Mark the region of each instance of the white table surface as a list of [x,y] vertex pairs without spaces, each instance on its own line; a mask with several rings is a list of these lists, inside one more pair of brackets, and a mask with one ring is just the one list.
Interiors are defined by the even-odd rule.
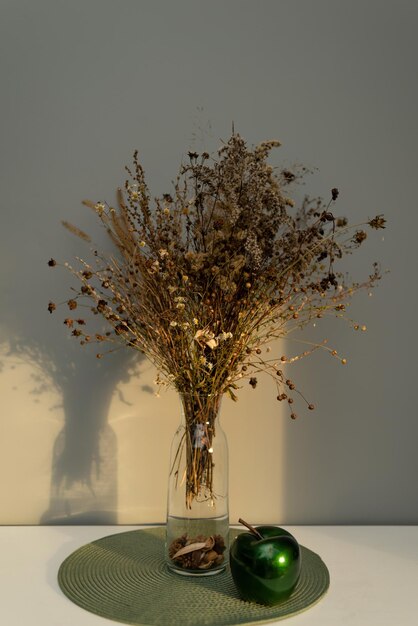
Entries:
[[[327,594],[319,603],[304,613],[288,618],[289,626],[418,626],[418,526],[285,526],[302,544],[321,555],[330,570],[331,585]],[[0,526],[0,624],[7,626],[115,626],[120,623],[99,617],[76,606],[63,595],[58,586],[56,578],[59,565],[73,551],[84,544],[107,535],[140,528],[136,526]],[[284,625],[285,621],[269,623]]]

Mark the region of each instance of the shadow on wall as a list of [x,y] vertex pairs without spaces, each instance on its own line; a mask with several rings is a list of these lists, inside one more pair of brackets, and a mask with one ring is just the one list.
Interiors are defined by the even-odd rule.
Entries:
[[[78,346],[79,341],[63,325],[74,280],[67,271],[47,266],[50,253],[60,259],[80,257],[90,258],[91,253],[84,243],[60,228],[57,213],[43,207],[59,206],[59,199],[54,196],[41,201],[31,210],[15,201],[8,215],[8,228],[0,232],[0,289],[2,304],[0,311],[0,351],[5,357],[5,364],[13,362],[24,371],[38,372],[31,390],[18,389],[16,417],[13,423],[6,408],[4,415],[9,447],[5,468],[15,467],[14,475],[3,481],[4,491],[11,491],[8,481],[18,490],[21,483],[26,490],[27,502],[14,502],[12,497],[8,497],[8,523],[34,523],[40,519],[40,524],[111,524],[116,522],[118,509],[116,436],[108,422],[108,414],[113,394],[119,391],[118,385],[127,382],[133,373],[137,374],[141,359],[139,352],[121,348],[100,360],[95,358],[95,345]],[[39,415],[40,395],[48,410],[49,397],[57,397],[57,405],[63,412],[63,425],[58,435],[56,421],[52,424],[50,415]],[[105,332],[102,320],[93,316],[89,306],[80,302],[80,314],[88,325],[92,319],[91,332]],[[110,244],[108,240],[88,214],[84,222],[99,248]],[[63,304],[52,316],[46,308],[51,299]],[[33,472],[32,494],[25,475],[26,471]],[[52,467],[47,466],[53,440]],[[50,479],[49,505],[44,504]],[[58,227],[51,228],[51,214]],[[108,343],[100,352],[105,352],[110,348]],[[16,255],[16,244],[21,252]]]
[[116,436],[107,421],[111,398],[124,370],[123,365],[118,358],[118,363],[113,363],[109,360],[96,364],[90,353],[91,364],[84,359],[67,377],[61,390],[62,394],[65,424],[54,442],[51,475],[50,507],[40,519],[40,524],[117,524],[117,465]]
[[118,384],[127,382],[136,371],[142,356],[136,351],[122,349],[108,358],[98,361],[90,350],[85,351],[72,342],[66,342],[66,349],[62,350],[60,342],[42,345],[15,338],[8,342],[5,356],[23,364],[28,362],[39,371],[34,382],[35,386],[30,393],[36,396],[52,388],[57,391],[62,400],[64,424],[57,436],[53,447],[49,506],[39,520],[39,524],[116,524],[118,503],[117,484],[117,445],[115,433],[108,423],[108,413],[113,394],[118,391]]

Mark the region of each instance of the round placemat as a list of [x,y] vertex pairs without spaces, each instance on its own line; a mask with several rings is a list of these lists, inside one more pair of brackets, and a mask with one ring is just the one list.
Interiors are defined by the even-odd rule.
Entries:
[[[61,589],[68,598],[81,607],[91,612],[116,621],[142,626],[222,626],[242,624],[256,624],[276,620],[302,612],[317,602],[329,588],[329,571],[319,556],[302,545],[302,569],[300,578],[294,591],[288,600],[276,606],[268,607],[241,600],[235,587],[229,569],[218,575],[206,577],[179,576],[166,568],[164,557],[165,527],[155,527],[116,534],[97,540],[78,549],[63,562],[58,573],[58,581]],[[230,529],[231,541],[240,531]]]

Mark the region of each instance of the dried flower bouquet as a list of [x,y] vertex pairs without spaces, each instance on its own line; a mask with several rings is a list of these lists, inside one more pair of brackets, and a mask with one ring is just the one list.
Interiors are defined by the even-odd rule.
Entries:
[[[202,398],[215,398],[225,393],[235,400],[237,387],[246,379],[255,389],[258,375],[262,371],[273,377],[278,401],[286,401],[293,419],[297,417],[294,407],[295,393],[313,409],[284,371],[285,366],[321,348],[345,364],[344,359],[324,341],[319,344],[305,342],[306,350],[293,356],[273,355],[269,344],[326,315],[344,316],[349,299],[359,289],[372,287],[381,276],[376,262],[369,277],[359,283],[347,283],[338,266],[342,258],[360,246],[367,236],[365,228],[385,228],[385,219],[380,215],[352,227],[345,218],[335,216],[332,210],[339,191],[334,187],[328,203],[306,197],[298,208],[288,194],[291,185],[303,177],[305,168],[275,170],[268,162],[269,151],[280,145],[278,141],[265,141],[252,149],[234,132],[213,160],[207,153],[188,152],[189,162],[181,167],[172,194],[165,194],[152,203],[137,152],[124,190],[117,190],[117,209],[103,202],[84,201],[98,216],[117,248],[115,255],[102,255],[95,250],[92,263],[78,258],[78,268],[64,263],[80,283],[75,295],[66,302],[70,312],[85,307],[109,322],[109,330],[103,333],[87,332],[91,319],[67,317],[64,322],[81,344],[90,343],[119,342],[147,355],[159,370],[157,384],[171,386],[190,399],[184,408],[189,430],[184,445],[188,456],[186,501],[189,508],[203,485],[211,496],[211,455],[198,455],[191,442],[197,424],[204,424],[209,448],[215,426],[216,408],[209,400],[202,406]],[[66,222],[70,231],[89,242],[91,238],[80,229]],[[51,301],[48,306],[51,313],[57,306]],[[58,265],[52,258],[48,265]],[[360,325],[350,322],[356,330]]]

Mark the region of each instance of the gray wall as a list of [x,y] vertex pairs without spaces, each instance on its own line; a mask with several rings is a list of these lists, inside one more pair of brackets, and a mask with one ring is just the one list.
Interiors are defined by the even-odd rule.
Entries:
[[[273,389],[263,382],[256,403],[225,409],[224,424],[229,431],[235,508],[242,516],[264,483],[257,522],[280,515],[281,523],[418,523],[416,358],[417,352],[417,198],[417,2],[402,0],[308,0],[220,1],[2,0],[0,27],[1,218],[0,237],[0,338],[3,348],[1,379],[3,401],[0,416],[2,469],[0,501],[12,503],[0,510],[0,523],[46,522],[60,518],[58,490],[91,481],[92,461],[108,450],[107,469],[95,486],[104,492],[102,505],[89,501],[70,521],[119,521],[121,486],[115,488],[114,433],[102,430],[115,393],[136,384],[131,362],[125,354],[99,365],[69,341],[58,319],[50,319],[45,307],[49,299],[66,299],[70,280],[63,272],[53,274],[45,264],[50,256],[66,259],[84,248],[59,226],[65,218],[102,237],[91,214],[79,205],[82,198],[112,199],[134,149],[139,148],[153,193],[167,191],[187,148],[214,150],[230,134],[231,123],[250,143],[274,137],[283,141],[275,162],[301,162],[318,170],[299,193],[327,194],[334,185],[340,189],[339,211],[354,220],[385,213],[389,229],[372,234],[364,251],[349,264],[354,277],[362,277],[377,257],[390,272],[371,298],[362,295],[353,304],[349,314],[369,327],[361,337],[342,322],[320,329],[349,359],[346,368],[318,354],[297,367],[293,374],[318,410],[293,423],[272,404]],[[260,427],[254,454],[244,461],[234,442],[234,431],[249,431],[249,420],[259,419],[260,405],[280,423],[276,452],[269,433]],[[133,450],[117,457],[119,475],[132,462]],[[46,396],[50,392],[60,397],[58,414]],[[118,450],[125,449],[128,433],[119,430]],[[281,508],[275,506],[278,474],[281,487]],[[141,384],[142,399],[149,396],[148,385]],[[37,502],[49,499],[40,516]],[[46,409],[41,417],[36,402]],[[48,431],[45,419],[55,422]],[[50,436],[50,448],[41,443]],[[169,454],[160,448],[154,456]]]

